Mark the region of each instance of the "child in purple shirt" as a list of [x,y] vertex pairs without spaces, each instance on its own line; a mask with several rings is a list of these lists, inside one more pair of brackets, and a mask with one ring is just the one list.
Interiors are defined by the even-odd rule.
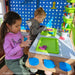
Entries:
[[16,13],[11,11],[9,11],[9,12],[5,14],[3,24],[2,22],[1,29],[1,38],[2,40],[1,41],[3,42],[3,46],[5,54],[5,61],[7,66],[10,70],[14,72],[14,74],[19,75],[30,75],[30,73],[26,68],[22,68],[22,66],[20,66],[20,60],[22,59],[23,55],[23,48],[30,45],[31,41],[30,40],[26,40],[24,43],[23,39],[23,35],[22,37],[20,30],[20,27],[22,20],[20,16]]

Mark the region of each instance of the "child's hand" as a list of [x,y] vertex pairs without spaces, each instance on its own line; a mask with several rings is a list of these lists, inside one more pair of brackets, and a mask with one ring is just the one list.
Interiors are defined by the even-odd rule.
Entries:
[[30,45],[31,43],[31,41],[30,40],[26,40],[26,41],[21,43],[20,46],[21,47],[25,47]]
[[47,27],[44,28],[47,29]]
[[25,36],[29,39],[27,40],[30,40],[30,35]]
[[46,26],[43,30],[43,31],[47,31],[47,27]]

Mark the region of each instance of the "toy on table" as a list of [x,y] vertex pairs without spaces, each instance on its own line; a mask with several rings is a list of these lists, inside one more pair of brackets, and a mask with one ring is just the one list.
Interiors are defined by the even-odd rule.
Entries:
[[47,31],[53,31],[53,29],[47,29]]
[[65,40],[65,38],[61,36],[60,37],[59,39],[64,40]]
[[45,45],[38,47],[42,50],[46,50],[47,46]]
[[70,9],[71,7],[72,9],[72,3],[68,3]]
[[64,40],[66,39],[62,36],[62,30],[60,29],[58,29],[58,35],[60,36],[59,39]]
[[66,15],[68,14],[64,13],[65,16],[68,16]]
[[41,35],[50,36],[56,36],[57,30],[58,29],[52,28],[47,28],[47,30],[45,31],[43,31],[42,30]]
[[54,32],[47,32],[50,34],[54,34]]
[[70,18],[70,14],[68,13],[66,17],[67,18],[69,19]]
[[65,28],[69,27],[68,26],[67,22],[65,25]]
[[67,72],[72,70],[71,65],[69,65],[69,64],[64,62],[60,62],[59,64],[59,68],[62,70]]
[[64,23],[63,21],[62,26],[62,32],[69,32],[70,34],[71,28],[71,27],[69,23]]
[[63,27],[65,27],[65,22],[63,22]]
[[47,68],[54,68],[55,66],[54,62],[51,60],[44,59],[44,66]]
[[66,7],[69,7],[69,5],[66,5]]

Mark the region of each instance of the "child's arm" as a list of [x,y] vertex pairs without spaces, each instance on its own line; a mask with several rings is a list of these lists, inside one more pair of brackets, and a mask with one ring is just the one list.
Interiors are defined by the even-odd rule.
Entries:
[[29,46],[30,43],[28,41],[22,42],[22,43],[17,45],[17,46],[13,48],[12,44],[10,42],[6,37],[5,39],[3,47],[5,52],[5,53],[9,55],[10,56],[15,54],[19,51],[22,50],[23,47]]
[[38,27],[32,27],[31,29],[32,35],[36,35],[42,31],[45,27],[46,26],[44,26],[40,27],[36,28]]
[[27,40],[30,40],[30,35],[25,36],[29,39]]
[[15,54],[19,51],[23,49],[18,45],[14,48],[13,47],[9,40],[7,39],[5,39],[3,46],[5,53],[6,54],[8,54],[10,56]]
[[30,43],[31,45],[31,41],[30,40],[26,40],[26,41],[21,43],[20,45],[21,49],[23,47],[29,46]]

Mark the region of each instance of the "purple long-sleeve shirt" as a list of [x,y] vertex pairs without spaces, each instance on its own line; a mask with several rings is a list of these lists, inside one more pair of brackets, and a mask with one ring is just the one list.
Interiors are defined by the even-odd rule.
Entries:
[[23,55],[23,48],[20,47],[20,43],[22,42],[22,37],[21,32],[19,32],[16,34],[9,32],[5,37],[3,47],[4,47],[5,55],[5,59],[9,60],[12,59],[18,59],[22,57]]

